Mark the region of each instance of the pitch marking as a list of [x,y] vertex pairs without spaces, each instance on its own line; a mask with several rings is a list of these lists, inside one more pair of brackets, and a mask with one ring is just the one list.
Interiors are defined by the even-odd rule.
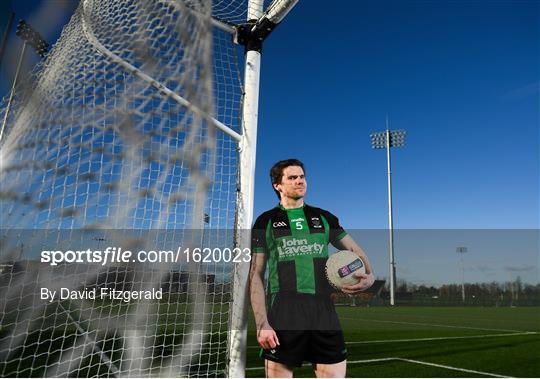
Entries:
[[[535,335],[540,334],[537,332],[521,332],[517,333],[490,334],[479,335],[465,336],[430,337],[423,338],[403,339],[381,340],[351,341],[353,342],[346,342],[346,345],[362,344],[379,343],[388,343],[411,342],[431,341],[446,340],[471,339],[482,338],[505,337],[509,336],[528,335]],[[249,349],[260,348],[260,346],[255,345],[251,345],[246,347]]]
[[[451,370],[476,374],[494,377],[506,378],[510,378],[512,377],[485,372],[461,368],[445,365],[438,364],[427,362],[415,360],[396,357],[391,357],[387,358],[383,358],[365,360],[347,361],[347,364],[351,364],[368,363],[390,361],[394,360],[431,366]],[[264,370],[264,365],[259,367],[252,367],[244,369],[247,371]],[[310,364],[303,364],[303,366],[310,366]]]
[[[348,363],[366,363],[377,362],[394,360],[398,360],[399,358],[392,357],[390,358],[385,358],[373,359],[365,360],[351,361],[346,362]],[[266,367],[262,366],[259,366],[261,367],[254,367],[244,369],[247,371],[259,370],[262,370]],[[303,364],[303,366],[309,366],[312,364]]]
[[478,335],[468,336],[459,336],[437,337],[420,338],[408,339],[380,340],[355,341],[346,343],[347,345],[358,344],[383,343],[409,342],[431,341],[444,340],[470,339],[481,338],[501,337],[523,335],[535,335],[539,333],[535,332],[523,332],[521,333],[515,333],[493,334]]
[[355,318],[341,317],[341,319],[352,320],[370,321],[374,322],[400,324],[411,325],[428,326],[449,328],[464,329],[476,330],[495,331],[503,332],[520,333],[527,331],[519,330],[499,329],[489,328],[473,327],[452,325],[442,324],[435,324],[421,323],[400,321],[396,321],[380,320],[360,318]]
[[477,374],[488,376],[504,378],[511,378],[510,376],[494,374],[485,372],[466,369],[450,366],[438,364],[427,362],[409,359],[401,358],[396,358],[397,360],[402,361],[430,366],[442,368],[450,370],[458,371]]

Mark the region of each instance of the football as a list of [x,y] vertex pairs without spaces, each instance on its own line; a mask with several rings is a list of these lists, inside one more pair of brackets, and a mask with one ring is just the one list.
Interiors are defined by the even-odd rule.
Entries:
[[342,287],[346,285],[352,285],[358,283],[358,279],[352,274],[357,273],[365,273],[365,265],[361,258],[355,253],[351,251],[343,250],[330,255],[326,263],[326,275],[330,284],[336,288],[341,290]]

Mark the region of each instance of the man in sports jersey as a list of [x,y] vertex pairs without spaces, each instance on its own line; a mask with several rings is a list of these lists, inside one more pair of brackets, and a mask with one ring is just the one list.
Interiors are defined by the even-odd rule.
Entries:
[[[346,377],[346,349],[343,334],[330,295],[332,290],[325,276],[325,264],[328,257],[329,242],[338,249],[354,251],[365,262],[366,274],[357,274],[358,283],[343,288],[343,292],[350,294],[370,288],[374,281],[372,269],[365,253],[345,231],[340,225],[338,219],[328,211],[305,204],[304,199],[307,187],[303,162],[294,159],[277,162],[270,171],[272,185],[280,201],[276,207],[260,215],[255,222],[252,232],[252,258],[250,274],[250,295],[256,321],[258,342],[262,348],[261,354],[265,359],[266,377],[292,377],[294,367],[300,367],[304,361],[311,362],[317,377]],[[265,293],[264,276],[268,264],[268,300]]]

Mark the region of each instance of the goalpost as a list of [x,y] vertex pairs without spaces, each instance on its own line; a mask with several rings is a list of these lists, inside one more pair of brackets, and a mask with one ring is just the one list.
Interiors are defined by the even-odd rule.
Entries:
[[[264,40],[298,0],[233,0],[229,1],[189,0],[83,0],[45,61],[34,71],[33,81],[20,85],[7,120],[6,133],[0,145],[0,376],[146,376],[243,377],[245,368],[248,300],[246,288],[249,266],[243,253],[249,247],[253,205],[261,47]],[[245,50],[242,84],[240,58],[242,46]]]

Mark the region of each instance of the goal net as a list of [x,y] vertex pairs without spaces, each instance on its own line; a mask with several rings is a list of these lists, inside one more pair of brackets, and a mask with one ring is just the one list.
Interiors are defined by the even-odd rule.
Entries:
[[234,288],[234,276],[238,266],[248,264],[236,240],[235,225],[239,217],[237,202],[239,188],[242,87],[242,49],[232,43],[231,24],[245,22],[249,11],[247,1],[171,0],[83,0],[47,58],[33,73],[32,80],[18,87],[9,115],[4,104],[0,119],[7,119],[6,133],[0,145],[0,251],[0,376],[61,376],[223,376],[230,372],[232,330],[234,326],[233,290],[243,294],[243,288]]

